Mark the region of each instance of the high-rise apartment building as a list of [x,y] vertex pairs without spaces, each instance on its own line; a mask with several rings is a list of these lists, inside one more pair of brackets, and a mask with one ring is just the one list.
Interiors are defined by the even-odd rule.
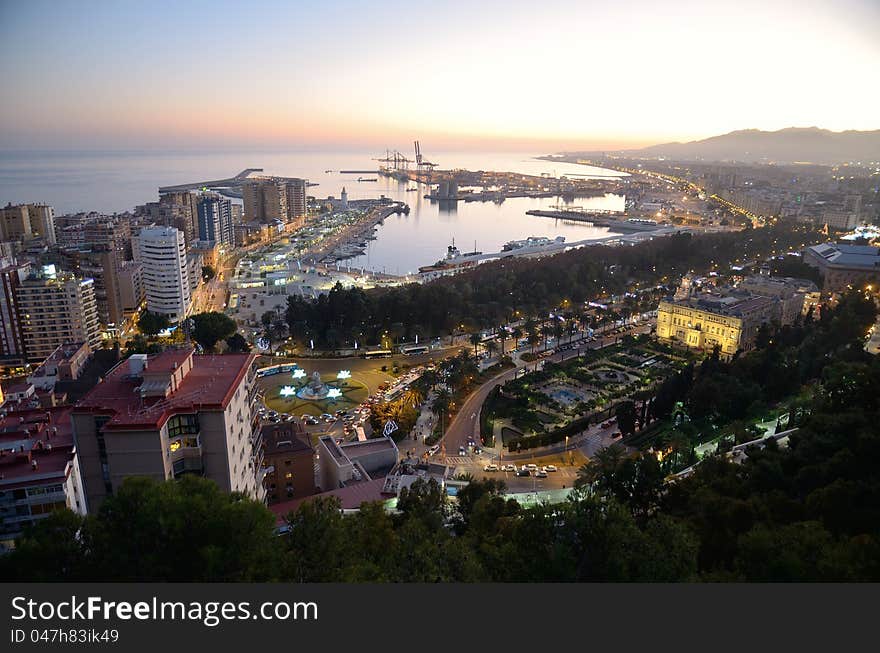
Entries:
[[158,202],[152,202],[145,205],[144,210],[149,215],[151,220],[160,225],[178,228],[183,234],[187,245],[198,239],[197,220],[197,210],[198,194],[187,191],[180,191],[161,194]]
[[21,335],[27,361],[40,361],[48,357],[58,347],[66,343],[86,342],[93,351],[100,347],[101,335],[93,282],[91,278],[83,279],[66,272],[57,272],[52,264],[32,274],[20,283],[15,293],[20,320]]
[[4,240],[17,240],[41,237],[49,244],[55,244],[56,240],[54,207],[43,204],[22,204],[13,206],[10,202],[5,208],[0,209],[0,237]]
[[287,213],[286,222],[296,223],[297,227],[302,226],[307,214],[307,180],[295,178],[291,178],[284,181],[284,187],[286,195]]
[[133,314],[139,309],[145,300],[145,292],[143,284],[142,267],[140,264],[134,261],[125,261],[122,266],[119,272],[119,278],[120,296],[123,313],[126,316]]
[[27,263],[17,264],[8,259],[0,260],[0,316],[0,357],[8,359],[12,358],[23,360],[25,356],[24,343],[22,337],[19,308],[16,293],[18,288],[27,277],[31,266]]
[[307,215],[307,180],[296,178],[254,178],[243,184],[244,214],[244,221],[254,221],[269,222],[273,220],[280,220],[285,223],[302,223]]
[[17,205],[13,206],[10,202],[5,208],[0,209],[0,237],[4,240],[19,240],[23,238],[30,238],[32,235],[30,216],[28,205]]
[[114,369],[76,405],[72,419],[89,511],[97,510],[106,496],[111,495],[127,476],[145,476],[161,480],[177,478],[185,474],[196,474],[213,480],[226,492],[238,491],[261,501],[265,496],[262,481],[266,471],[263,462],[254,355],[236,354],[194,356],[191,349],[166,351],[155,356],[134,355]]
[[255,220],[266,222],[273,220],[279,220],[286,221],[287,211],[287,196],[281,184],[275,179],[260,178],[251,180],[243,184],[244,215],[246,220]]
[[183,232],[173,227],[155,227],[142,229],[133,241],[135,260],[141,265],[143,283],[147,306],[150,312],[164,314],[173,322],[178,322],[186,317],[191,307],[191,292],[186,247]]
[[56,244],[55,221],[55,215],[53,207],[43,204],[33,204],[28,205],[30,216],[31,229],[33,234],[43,238],[47,244],[52,245]]
[[197,205],[198,227],[198,240],[210,243],[234,246],[234,237],[232,211],[232,204],[230,200],[222,198],[215,194],[206,194],[199,199]]

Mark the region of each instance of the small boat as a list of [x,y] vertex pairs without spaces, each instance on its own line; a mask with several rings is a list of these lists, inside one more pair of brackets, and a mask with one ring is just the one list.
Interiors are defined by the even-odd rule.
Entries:
[[325,173],[328,174],[334,172],[331,170],[325,170]]
[[359,182],[374,182],[378,181],[377,178],[358,177],[357,180]]

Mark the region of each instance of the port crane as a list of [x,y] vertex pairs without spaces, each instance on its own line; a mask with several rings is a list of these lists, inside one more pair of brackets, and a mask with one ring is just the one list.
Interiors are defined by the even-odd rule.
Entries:
[[421,152],[420,143],[417,139],[414,143],[417,171],[420,173],[426,173],[430,174],[438,164],[430,162],[425,160]]
[[373,160],[386,163],[388,167],[396,171],[404,170],[408,170],[408,164],[414,162],[398,151],[386,150],[386,154],[385,157],[375,158]]

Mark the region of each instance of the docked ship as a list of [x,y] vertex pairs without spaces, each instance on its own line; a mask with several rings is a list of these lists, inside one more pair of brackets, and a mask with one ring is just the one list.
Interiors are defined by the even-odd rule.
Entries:
[[528,248],[528,249],[539,248],[562,245],[565,241],[565,237],[559,235],[554,239],[550,239],[546,237],[538,237],[532,236],[522,240],[516,240],[508,242],[502,247],[502,251],[507,252]]
[[447,252],[444,258],[429,266],[424,266],[419,268],[419,273],[427,280],[441,276],[445,276],[456,273],[475,266],[479,263],[482,255],[482,251],[462,252],[455,245],[453,239],[453,243],[447,247]]

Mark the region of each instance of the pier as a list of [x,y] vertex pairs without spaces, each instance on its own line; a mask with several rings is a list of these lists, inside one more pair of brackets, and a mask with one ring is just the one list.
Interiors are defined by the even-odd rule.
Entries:
[[247,168],[233,177],[227,179],[207,181],[202,181],[172,186],[161,187],[158,189],[160,194],[197,190],[201,188],[222,188],[239,187],[249,178],[255,173],[262,173],[264,168]]
[[663,226],[655,222],[645,221],[636,221],[617,219],[609,219],[605,216],[617,216],[621,213],[609,210],[595,209],[587,211],[565,210],[542,210],[534,209],[525,212],[529,215],[581,222],[586,222],[598,227],[605,227],[620,232],[642,232],[655,231]]

